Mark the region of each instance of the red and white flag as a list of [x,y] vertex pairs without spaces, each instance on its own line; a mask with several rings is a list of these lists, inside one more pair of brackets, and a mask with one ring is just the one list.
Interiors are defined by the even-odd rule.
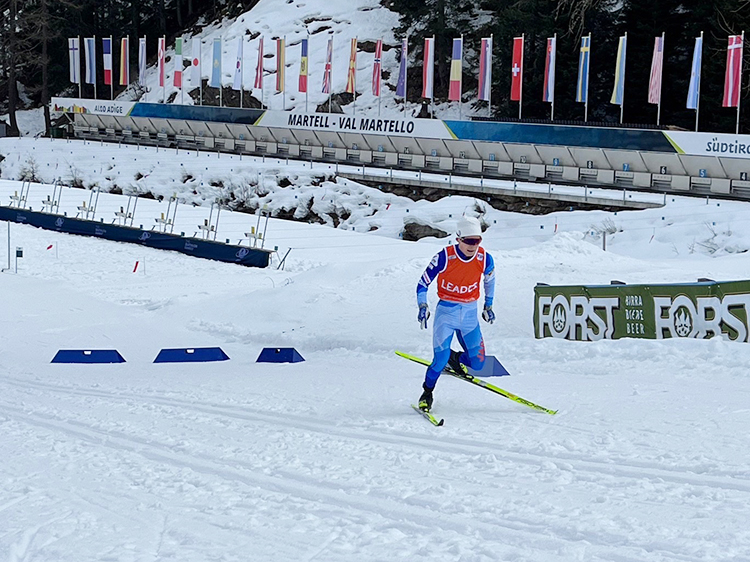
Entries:
[[372,94],[377,97],[380,96],[381,86],[381,80],[382,68],[381,64],[382,56],[382,38],[381,40],[377,40],[373,67],[372,84]]
[[202,44],[200,38],[192,38],[192,62],[191,66],[192,70],[191,79],[191,84],[201,84],[201,71],[200,67],[201,53],[201,46]]
[[433,99],[434,72],[434,51],[435,37],[430,38],[425,38],[423,65],[423,83],[422,98]]
[[739,105],[742,70],[743,42],[743,35],[734,35],[728,37],[727,61],[724,90],[723,107],[738,107]]
[[659,104],[661,95],[662,83],[663,61],[664,35],[660,37],[656,37],[655,41],[651,67],[648,95],[648,102],[654,104]]
[[158,64],[159,84],[160,88],[165,86],[165,37],[163,37],[158,39]]
[[258,58],[255,75],[254,88],[263,88],[263,66],[264,44],[264,38],[261,36],[259,40],[258,54]]
[[515,37],[513,40],[513,48],[512,65],[511,69],[512,73],[511,88],[511,101],[521,101],[522,93],[523,65],[524,41],[524,37]]

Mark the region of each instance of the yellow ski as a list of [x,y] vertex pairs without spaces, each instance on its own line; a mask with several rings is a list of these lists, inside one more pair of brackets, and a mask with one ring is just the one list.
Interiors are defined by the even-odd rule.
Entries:
[[[551,410],[543,407],[518,396],[510,392],[489,383],[484,380],[469,374],[463,374],[455,373],[450,367],[446,367],[443,371],[443,373],[468,382],[505,397],[515,402],[545,413],[552,415],[556,414],[558,410]],[[431,361],[399,351],[394,351],[397,355],[414,362],[427,366],[431,365]]]

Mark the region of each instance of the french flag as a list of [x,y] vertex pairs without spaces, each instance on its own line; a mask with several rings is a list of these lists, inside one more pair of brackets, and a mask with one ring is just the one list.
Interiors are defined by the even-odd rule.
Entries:
[[103,58],[104,76],[104,85],[112,85],[112,37],[109,38],[103,38],[102,41]]

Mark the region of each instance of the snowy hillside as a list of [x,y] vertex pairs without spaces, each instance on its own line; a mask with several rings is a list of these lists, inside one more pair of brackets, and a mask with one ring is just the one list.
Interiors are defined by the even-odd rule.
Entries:
[[[249,198],[275,211],[308,196],[323,210],[347,206],[352,215],[337,228],[271,219],[266,243],[292,249],[283,270],[243,268],[135,246],[58,234],[16,224],[0,224],[0,266],[6,268],[7,246],[24,248],[17,272],[0,273],[0,426],[0,491],[0,551],[11,562],[30,560],[312,560],[621,561],[749,560],[750,460],[744,437],[750,418],[749,345],[722,340],[623,340],[582,343],[532,337],[533,286],[544,283],[691,282],[698,278],[747,279],[748,207],[745,203],[670,197],[663,208],[633,212],[569,212],[537,217],[498,212],[467,196],[417,203],[348,182],[318,181],[304,164],[210,156],[39,139],[0,141],[3,205],[22,185],[14,180],[32,155],[39,176],[47,182],[76,168],[85,187],[116,181],[126,194],[132,185],[169,197],[179,187],[178,229],[195,229],[209,208],[188,206],[195,184],[181,181],[185,172],[205,184],[263,186]],[[439,381],[434,409],[447,422],[434,429],[409,408],[419,395],[424,370],[393,355],[396,348],[430,357],[432,332],[418,329],[414,290],[423,268],[446,240],[401,241],[398,236],[407,218],[450,230],[459,215],[480,213],[489,226],[483,242],[497,264],[496,324],[482,324],[488,352],[497,356],[512,374],[493,383],[560,413],[544,415],[454,379]],[[231,361],[193,365],[152,364],[160,348],[221,346]],[[128,362],[117,365],[50,365],[57,349],[116,348]],[[254,362],[263,347],[294,346],[307,361],[273,366]],[[219,236],[233,238],[255,222],[254,215],[223,212]],[[99,215],[109,221],[126,196],[100,194]],[[142,199],[138,212],[150,225],[168,203]],[[72,211],[93,192],[66,188],[60,207]],[[36,209],[52,188],[33,183],[29,201]],[[279,179],[297,175],[299,186],[280,187]],[[615,224],[604,252],[600,232]]]
[[[388,81],[384,80],[381,112],[386,115],[403,111],[403,104],[397,105],[394,95],[398,72],[397,54],[401,43],[394,38],[393,29],[398,26],[398,14],[382,6],[378,0],[333,0],[324,4],[299,0],[284,2],[261,0],[254,8],[236,19],[208,25],[195,35],[185,35],[186,57],[192,55],[192,41],[201,41],[202,77],[210,79],[214,38],[222,39],[222,84],[226,87],[233,86],[238,50],[238,41],[243,38],[243,87],[269,109],[305,111],[306,95],[297,91],[300,66],[300,41],[308,38],[309,67],[307,100],[310,113],[317,105],[327,101],[329,95],[321,93],[328,39],[333,36],[332,71],[332,93],[344,93],[347,80],[351,39],[358,39],[356,86],[357,93],[356,112],[378,113],[378,100],[371,92],[375,40],[383,39],[384,43],[382,66]],[[158,70],[154,65],[147,73],[147,87],[150,91],[144,101],[160,101],[176,93],[175,103],[194,103],[188,96],[181,97],[178,89],[172,85],[173,63],[167,62],[167,91],[159,87]],[[284,92],[276,92],[277,64],[275,39],[286,39],[285,62],[286,67]],[[264,89],[254,88],[260,38],[264,37]],[[186,92],[198,88],[199,84],[191,78],[192,71],[188,68]],[[174,45],[169,45],[165,57],[174,57]],[[355,110],[352,104],[344,109],[348,114]]]

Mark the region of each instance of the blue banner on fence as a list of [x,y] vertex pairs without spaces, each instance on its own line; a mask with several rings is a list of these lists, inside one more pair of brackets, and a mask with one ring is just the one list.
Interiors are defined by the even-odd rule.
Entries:
[[267,250],[229,244],[124,226],[110,224],[14,208],[0,207],[0,220],[26,224],[48,230],[95,237],[115,241],[133,243],[157,249],[176,251],[191,256],[254,267],[268,267],[271,252]]

